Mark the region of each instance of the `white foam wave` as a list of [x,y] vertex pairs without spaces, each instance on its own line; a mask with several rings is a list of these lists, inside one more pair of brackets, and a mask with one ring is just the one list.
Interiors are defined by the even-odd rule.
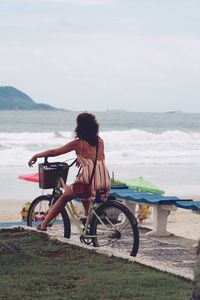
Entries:
[[117,163],[116,158],[118,159],[118,164],[122,163],[125,164],[160,164],[165,163],[165,164],[194,163],[200,160],[200,133],[189,133],[178,131],[167,131],[160,134],[151,133],[146,131],[135,130],[121,132],[113,131],[112,133],[108,132],[103,133],[107,151],[107,158],[110,163]]
[[38,133],[25,132],[21,133],[0,133],[0,137],[1,145],[4,146],[11,147],[20,145],[22,146],[33,145],[40,146],[49,145],[53,145],[66,143],[73,137],[71,132],[64,132],[66,133],[58,132],[50,132]]
[[[135,130],[119,131],[109,131],[101,132],[101,135],[104,139],[106,152],[106,159],[109,163],[118,164],[178,164],[183,163],[188,164],[195,163],[200,160],[200,132],[185,132],[176,130],[172,131],[167,131],[160,133],[154,133],[146,131],[133,129]],[[0,166],[13,165],[23,165],[34,153],[48,149],[62,146],[73,138],[73,132],[47,132],[35,133],[25,132],[23,133],[0,133],[0,142],[2,147],[0,149]],[[64,156],[67,157],[74,156],[74,154],[68,154]]]

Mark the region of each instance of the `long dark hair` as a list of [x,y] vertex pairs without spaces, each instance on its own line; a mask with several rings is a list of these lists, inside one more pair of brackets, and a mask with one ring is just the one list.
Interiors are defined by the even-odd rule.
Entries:
[[80,139],[82,139],[89,143],[91,146],[95,146],[97,143],[99,129],[99,125],[97,121],[95,116],[92,114],[88,113],[84,112],[86,113],[82,113],[77,116],[77,126],[75,130],[75,136]]

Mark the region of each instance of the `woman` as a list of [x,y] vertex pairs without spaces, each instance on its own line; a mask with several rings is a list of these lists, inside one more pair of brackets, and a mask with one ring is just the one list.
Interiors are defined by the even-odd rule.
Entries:
[[[63,146],[55,149],[49,150],[36,154],[29,160],[28,164],[30,167],[35,164],[38,158],[47,157],[52,157],[64,154],[75,150],[77,157],[77,166],[81,168],[80,174],[78,174],[76,181],[87,183],[89,183],[90,179],[91,178],[95,160],[97,154],[97,159],[95,171],[93,179],[91,184],[91,188],[92,196],[96,196],[95,195],[98,190],[102,190],[106,200],[109,195],[110,189],[110,178],[109,173],[105,165],[104,142],[98,135],[99,130],[99,126],[94,115],[87,113],[80,113],[77,118],[77,125],[75,131],[75,139]],[[69,185],[65,184],[65,191],[56,202],[49,211],[48,214],[38,228],[38,229],[42,231],[46,231],[47,226],[50,221],[58,215],[61,209],[65,206],[67,202],[71,200],[77,196],[77,184],[74,184]],[[90,197],[89,199],[83,199],[82,201],[85,211],[85,215],[88,215]]]

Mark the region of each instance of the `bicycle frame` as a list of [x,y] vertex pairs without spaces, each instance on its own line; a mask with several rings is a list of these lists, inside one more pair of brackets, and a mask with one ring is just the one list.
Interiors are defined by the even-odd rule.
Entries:
[[[65,207],[70,217],[75,224],[80,234],[80,236],[91,238],[97,236],[92,236],[87,234],[88,232],[88,226],[90,222],[90,219],[93,213],[102,224],[103,224],[102,221],[95,212],[95,209],[94,198],[91,198],[89,208],[89,213],[87,217],[86,218],[86,222],[83,229],[81,226],[80,220],[78,217],[78,213],[77,215],[76,209],[73,204],[72,200],[66,203]],[[63,188],[64,189],[65,184],[62,178],[60,177],[58,180],[58,184],[59,188]]]
[[[93,244],[94,247],[108,246],[112,245],[112,248],[128,251],[133,257],[137,255],[139,244],[139,235],[137,225],[137,221],[128,208],[118,201],[114,200],[99,204],[96,200],[96,197],[91,197],[89,204],[89,211],[88,216],[81,220],[80,214],[72,200],[68,201],[65,206],[61,209],[58,221],[61,216],[61,227],[55,226],[51,232],[51,228],[57,217],[52,220],[49,224],[49,234],[58,232],[58,237],[64,227],[64,237],[70,238],[71,232],[71,223],[73,222],[74,226],[77,230],[77,232],[80,236],[80,241],[88,245]],[[34,199],[30,207],[28,214],[28,226],[32,226],[34,212],[38,212],[38,205],[43,202],[49,204],[44,210],[48,215],[48,211],[60,197],[63,193],[65,188],[65,179],[58,175],[56,179],[56,186],[54,186],[51,194],[45,195],[44,194]],[[98,197],[102,194],[101,193],[97,193]]]

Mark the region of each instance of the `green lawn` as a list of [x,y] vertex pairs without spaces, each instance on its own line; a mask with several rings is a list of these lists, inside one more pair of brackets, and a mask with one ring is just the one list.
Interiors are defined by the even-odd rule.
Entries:
[[80,299],[91,300],[104,299],[130,299],[143,300],[147,299],[158,300],[179,300],[190,299],[192,287],[191,282],[182,279],[169,274],[160,272],[142,265],[118,258],[105,256],[96,252],[56,241],[49,240],[46,234],[19,229],[15,230],[2,230],[0,232],[0,299],[6,300],[9,299],[13,300],[46,299],[50,300],[65,299]]

